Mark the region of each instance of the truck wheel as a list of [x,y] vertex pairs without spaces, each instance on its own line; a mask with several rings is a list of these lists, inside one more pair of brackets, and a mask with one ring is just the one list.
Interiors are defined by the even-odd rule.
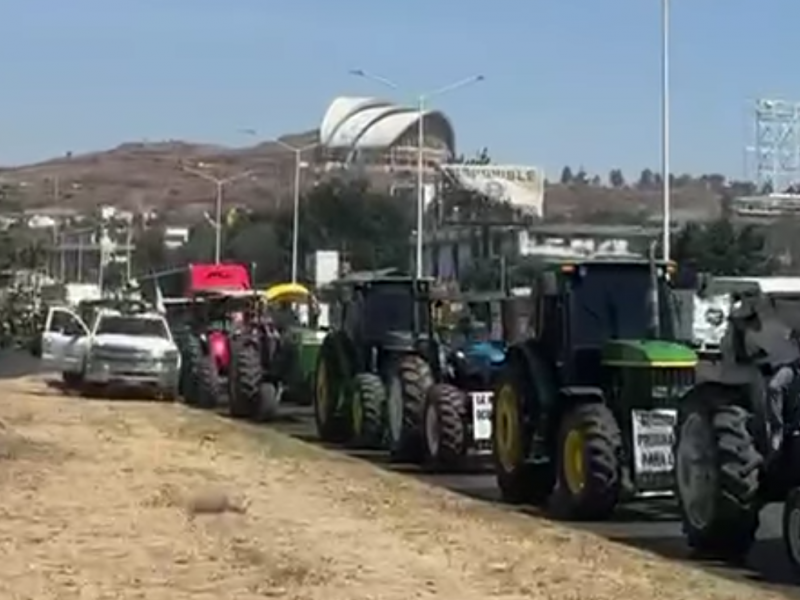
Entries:
[[231,343],[230,385],[229,412],[233,418],[254,419],[259,418],[262,401],[261,389],[263,380],[260,351],[259,346],[256,341],[244,336],[236,336]]
[[393,461],[417,463],[421,461],[424,454],[422,428],[422,418],[427,392],[434,382],[430,367],[426,361],[417,355],[407,355],[398,360],[390,375],[387,404],[388,438],[390,457]]
[[568,520],[604,520],[610,517],[616,506],[621,490],[621,472],[622,440],[619,427],[613,414],[606,405],[600,403],[578,404],[564,416],[559,433],[558,442],[558,482],[557,486],[559,515]]
[[354,377],[354,388],[350,404],[352,437],[352,442],[354,447],[366,449],[379,449],[382,443],[384,431],[384,415],[386,404],[386,392],[383,382],[377,375],[370,373],[360,373]]
[[521,380],[515,370],[519,368],[512,364],[507,366],[494,397],[492,436],[494,470],[503,501],[513,504],[529,503],[538,506],[546,504],[552,493],[555,483],[554,470],[551,463],[533,464],[527,462],[528,448],[530,437],[525,428],[523,406],[524,391],[518,382]]
[[70,389],[77,389],[82,385],[83,381],[83,377],[82,373],[77,372],[73,372],[63,371],[62,374],[62,380],[65,386]]
[[462,463],[467,451],[467,444],[464,417],[466,413],[467,400],[463,391],[449,384],[436,384],[429,389],[426,399],[423,420],[425,463],[427,467],[439,471],[453,469]]
[[[735,561],[748,553],[754,542],[759,520],[760,506],[758,500],[760,470],[763,462],[750,431],[751,414],[739,406],[719,406],[715,409],[711,403],[687,402],[679,418],[676,448],[676,486],[683,527],[689,546],[701,554]],[[726,398],[712,398],[717,402]]]

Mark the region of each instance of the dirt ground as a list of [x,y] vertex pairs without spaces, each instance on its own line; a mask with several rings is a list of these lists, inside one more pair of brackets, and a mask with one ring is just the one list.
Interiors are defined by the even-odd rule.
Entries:
[[40,600],[101,599],[198,600],[282,598],[332,600],[405,600],[424,598],[468,600],[532,598],[635,600],[737,598],[756,600],[781,596],[725,580],[541,520],[501,511],[291,440],[267,429],[244,426],[178,406],[147,403],[94,401],[66,397],[33,378],[0,382],[0,483],[3,495],[0,523],[0,598]]

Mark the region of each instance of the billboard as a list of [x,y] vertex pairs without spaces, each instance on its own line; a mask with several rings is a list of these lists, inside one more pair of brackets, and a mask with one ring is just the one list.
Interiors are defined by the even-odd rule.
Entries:
[[484,195],[496,201],[507,203],[534,217],[542,217],[544,206],[544,173],[539,167],[511,165],[475,165],[454,164],[441,166],[442,171],[457,184],[464,188]]

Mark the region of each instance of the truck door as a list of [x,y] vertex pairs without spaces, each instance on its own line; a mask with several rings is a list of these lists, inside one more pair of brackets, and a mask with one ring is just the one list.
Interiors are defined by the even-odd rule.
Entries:
[[76,345],[80,339],[88,336],[88,329],[78,315],[69,309],[62,307],[51,307],[48,312],[42,337],[42,357],[43,365],[47,370],[68,371],[74,371],[80,368],[80,356],[75,350]]

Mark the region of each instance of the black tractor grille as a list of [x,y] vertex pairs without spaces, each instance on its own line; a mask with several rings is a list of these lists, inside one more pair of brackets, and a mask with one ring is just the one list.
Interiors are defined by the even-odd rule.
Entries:
[[649,381],[652,394],[652,402],[653,407],[669,406],[674,406],[678,398],[684,394],[695,382],[695,368],[653,368],[648,370]]

